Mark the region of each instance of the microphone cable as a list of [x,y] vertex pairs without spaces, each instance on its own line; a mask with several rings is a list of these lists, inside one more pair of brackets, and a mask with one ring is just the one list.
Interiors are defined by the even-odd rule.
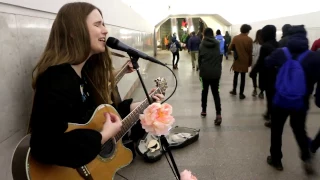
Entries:
[[171,71],[169,72],[171,72],[175,79],[175,86],[173,92],[163,101],[160,103],[162,104],[168,100],[172,97],[176,90],[178,85],[178,81],[176,76],[174,72],[173,73],[172,69],[167,66],[167,62],[166,64],[165,62],[166,65],[163,67],[165,67]]

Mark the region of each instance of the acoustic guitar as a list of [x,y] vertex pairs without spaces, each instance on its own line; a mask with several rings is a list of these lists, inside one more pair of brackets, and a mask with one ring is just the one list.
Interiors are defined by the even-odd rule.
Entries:
[[[122,144],[122,138],[139,119],[139,114],[142,114],[144,109],[149,106],[148,100],[146,98],[144,101],[122,120],[122,128],[116,136],[110,139],[104,144],[102,145],[100,153],[88,164],[77,169],[54,165],[43,164],[34,160],[30,154],[29,140],[30,142],[30,135],[25,136],[18,144],[14,152],[11,165],[13,178],[15,180],[109,180],[113,179],[116,172],[120,169],[130,164],[133,158],[132,152]],[[101,132],[105,119],[104,113],[107,112],[116,114],[120,117],[117,111],[111,105],[103,104],[97,107],[90,120],[85,124],[79,124],[69,123],[66,132],[68,132],[77,129],[91,129]],[[164,94],[167,88],[167,81],[163,78],[158,78],[155,80],[157,88],[150,96],[154,94]]]

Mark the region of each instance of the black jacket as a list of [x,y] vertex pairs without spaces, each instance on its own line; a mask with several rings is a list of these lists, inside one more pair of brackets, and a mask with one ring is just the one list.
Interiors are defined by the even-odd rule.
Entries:
[[259,73],[259,88],[263,90],[270,89],[272,89],[272,83],[270,82],[273,82],[276,76],[277,71],[268,71],[267,73],[267,70],[265,66],[265,58],[271,54],[277,47],[278,49],[278,44],[276,40],[276,30],[275,26],[271,25],[268,25],[262,28],[262,34],[263,44],[261,45],[259,57],[256,64],[253,68],[250,74],[250,77],[254,76],[255,74]]
[[200,45],[199,52],[199,56],[198,60],[200,73],[200,77],[207,79],[219,79],[221,76],[222,69],[220,51],[220,43],[213,37],[205,37],[201,43]]

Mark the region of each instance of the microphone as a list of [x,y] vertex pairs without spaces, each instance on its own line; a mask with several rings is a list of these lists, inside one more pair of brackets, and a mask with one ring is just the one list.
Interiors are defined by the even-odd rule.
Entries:
[[125,44],[120,41],[117,39],[113,37],[109,37],[106,42],[106,45],[111,48],[114,49],[127,52],[129,55],[133,56],[137,56],[139,57],[150,61],[161,65],[165,66],[167,65],[154,58],[149,56],[146,54]]

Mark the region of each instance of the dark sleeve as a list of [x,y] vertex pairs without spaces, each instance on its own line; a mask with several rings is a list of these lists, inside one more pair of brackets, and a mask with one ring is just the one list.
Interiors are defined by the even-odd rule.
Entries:
[[133,99],[131,98],[129,99],[123,100],[122,102],[118,104],[117,108],[116,108],[118,112],[122,119],[126,117],[130,112],[130,106],[132,103]]
[[235,46],[234,41],[234,40],[233,38],[228,48],[228,52],[232,51],[233,50]]
[[251,38],[250,37],[250,42],[248,48],[248,53],[247,51],[249,58],[249,66],[253,65],[252,64],[252,56],[253,46],[253,42]]
[[269,56],[265,57],[264,66],[269,69],[272,68],[277,68],[283,64],[286,60],[287,59],[282,49],[281,48],[277,48],[279,49],[274,50]]
[[266,48],[264,47],[266,46],[261,46],[259,56],[257,61],[255,65],[252,69],[251,73],[253,74],[257,74],[259,71],[260,70],[261,70],[264,65],[264,60],[266,57],[268,53]]
[[198,56],[198,65],[199,69],[201,67],[203,56],[202,58],[201,51],[201,44],[199,49]]
[[284,45],[285,41],[283,38],[278,42],[278,45],[280,48],[285,47],[285,43]]
[[191,48],[191,45],[192,41],[191,43],[192,39],[191,36],[188,41],[188,48]]
[[186,39],[185,45],[186,43],[186,47],[188,50],[189,45],[188,47],[189,35]]
[[37,159],[46,163],[75,168],[77,168],[90,162],[97,156],[101,148],[101,141],[102,137],[100,133],[94,130],[86,129],[79,129],[64,133],[68,127],[68,122],[80,122],[75,118],[80,118],[75,115],[70,99],[72,94],[77,92],[70,92],[70,88],[67,87],[68,83],[64,80],[62,75],[51,75],[48,73],[39,79],[38,78],[31,120],[32,124],[31,125],[32,130],[30,146],[31,146],[31,154]]
[[315,63],[309,63],[313,65],[311,66],[313,70],[312,71],[312,76],[315,77],[316,83],[317,83],[316,87],[315,102],[316,106],[320,108],[320,75],[319,71],[320,67],[320,60],[319,62],[320,57],[320,53],[318,50],[316,53],[316,58],[314,58],[313,62]]
[[320,108],[320,80],[318,80],[317,83],[316,92],[315,97],[316,95],[315,99],[315,102],[316,106]]

